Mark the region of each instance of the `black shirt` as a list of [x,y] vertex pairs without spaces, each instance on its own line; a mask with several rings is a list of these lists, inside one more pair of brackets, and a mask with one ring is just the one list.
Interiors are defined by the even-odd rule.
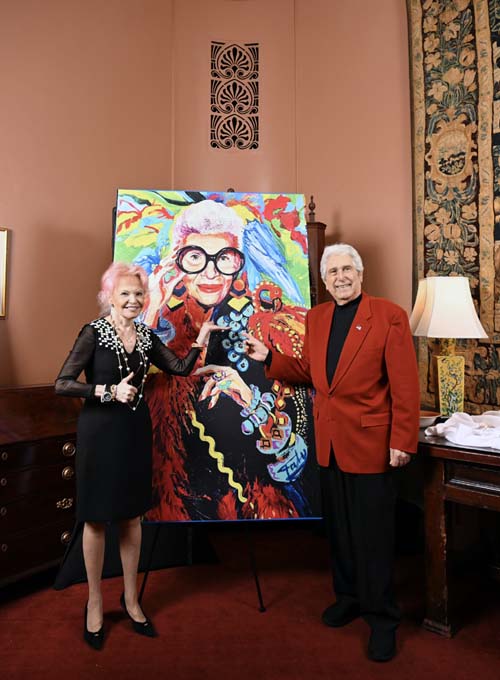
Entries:
[[343,305],[336,305],[331,327],[328,345],[327,358],[326,366],[328,383],[331,384],[345,341],[358,308],[362,295],[361,295]]

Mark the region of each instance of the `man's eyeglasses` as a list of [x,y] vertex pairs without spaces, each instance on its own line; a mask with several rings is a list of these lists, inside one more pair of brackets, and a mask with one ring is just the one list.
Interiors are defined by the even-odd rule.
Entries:
[[190,274],[196,274],[202,272],[211,260],[217,271],[222,274],[229,275],[235,275],[242,269],[245,263],[245,258],[243,253],[236,248],[228,247],[222,249],[212,255],[208,254],[204,249],[198,246],[187,246],[180,249],[176,258],[176,265],[184,272]]

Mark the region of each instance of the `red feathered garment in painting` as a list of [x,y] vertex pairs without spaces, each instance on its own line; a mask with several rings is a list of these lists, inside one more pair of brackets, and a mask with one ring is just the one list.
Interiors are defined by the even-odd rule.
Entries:
[[[206,494],[193,491],[193,483],[186,468],[190,468],[185,438],[194,435],[189,411],[197,409],[199,396],[204,384],[203,378],[195,376],[181,377],[155,373],[148,380],[146,395],[153,423],[153,493],[154,507],[146,517],[153,521],[202,519],[192,514],[193,499]],[[208,489],[205,498],[213,501],[213,519],[264,518],[285,518],[302,516],[292,499],[282,492],[279,486],[271,483],[260,473],[249,473],[243,489],[245,500],[243,504],[221,475],[222,485],[217,498],[212,498]],[[296,356],[303,331],[305,310],[285,307],[281,302],[281,289],[266,284],[258,289],[253,297],[253,305],[256,312],[250,319],[249,327],[257,335],[280,351]],[[186,296],[176,304],[171,302],[162,313],[175,328],[176,334],[168,346],[179,356],[183,356],[197,336],[202,323],[214,314],[212,309],[206,310],[190,297]],[[215,463],[206,453],[197,451],[196,456],[205,456],[202,463],[215,469]],[[264,425],[261,430],[264,436],[271,436],[279,430]],[[261,459],[268,463],[269,459],[254,449],[254,460]],[[205,363],[203,352],[195,368]],[[283,393],[277,382],[274,386],[278,396]],[[284,409],[285,398],[279,398],[276,403],[281,402]],[[293,394],[293,390],[287,388],[287,395]]]
[[[153,424],[153,508],[148,514],[149,520],[190,520],[189,516],[182,501],[182,496],[189,494],[189,482],[184,467],[186,455],[182,432],[190,427],[189,408],[194,405],[202,385],[202,379],[195,376],[182,377],[156,373],[149,377],[146,388],[146,396]],[[207,312],[194,301],[188,298],[185,303],[176,310],[169,310],[166,315],[177,331],[169,346],[178,356],[182,356],[194,341],[203,322],[210,317],[211,311]],[[199,356],[196,368],[203,364],[203,355]]]

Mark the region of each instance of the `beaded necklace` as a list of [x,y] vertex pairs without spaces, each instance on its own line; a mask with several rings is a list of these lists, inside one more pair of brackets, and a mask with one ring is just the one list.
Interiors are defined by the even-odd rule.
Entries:
[[[130,409],[135,411],[143,398],[144,386],[147,378],[148,362],[148,358],[145,352],[144,343],[144,339],[137,326],[134,321],[136,333],[136,343],[135,348],[138,352],[140,357],[137,376],[142,369],[142,377],[138,391],[133,404],[126,402]],[[118,366],[120,373],[120,382],[131,372],[126,351],[123,343],[118,333],[113,321],[107,321],[113,330],[114,340],[114,347],[118,362]]]

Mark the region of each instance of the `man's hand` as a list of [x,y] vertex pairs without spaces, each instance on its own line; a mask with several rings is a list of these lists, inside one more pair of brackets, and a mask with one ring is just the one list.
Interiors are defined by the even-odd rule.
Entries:
[[411,457],[410,455],[400,450],[396,449],[390,448],[390,466],[395,467],[401,467],[405,465],[410,461]]
[[242,335],[245,339],[245,351],[249,357],[257,361],[264,362],[269,352],[269,350],[264,343],[259,340],[248,333],[242,331]]

